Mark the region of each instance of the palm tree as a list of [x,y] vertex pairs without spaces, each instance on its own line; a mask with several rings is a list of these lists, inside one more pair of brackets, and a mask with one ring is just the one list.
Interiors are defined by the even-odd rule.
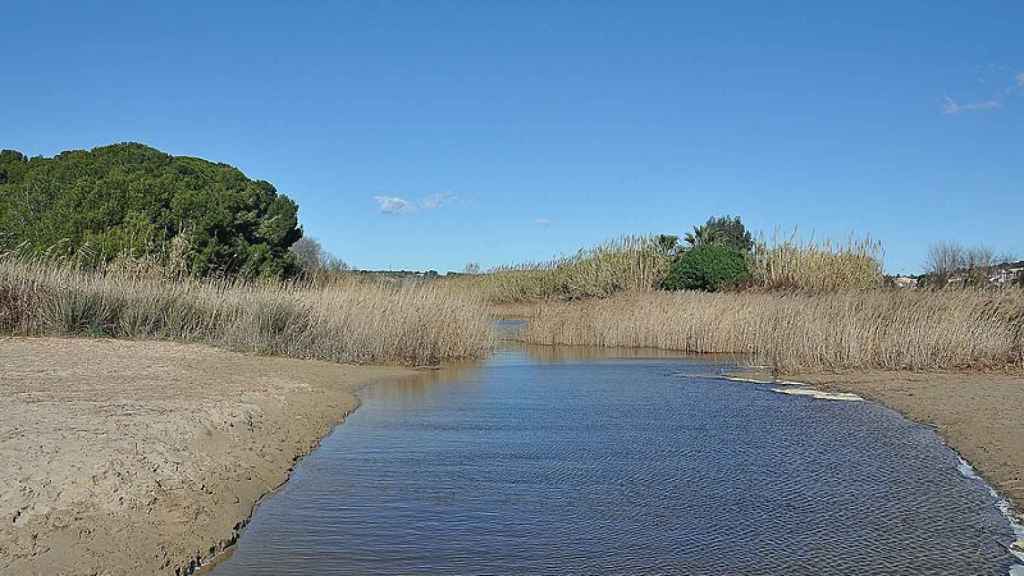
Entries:
[[716,229],[706,224],[699,226],[694,226],[693,231],[685,235],[685,241],[689,244],[691,248],[712,244],[716,241],[718,234]]

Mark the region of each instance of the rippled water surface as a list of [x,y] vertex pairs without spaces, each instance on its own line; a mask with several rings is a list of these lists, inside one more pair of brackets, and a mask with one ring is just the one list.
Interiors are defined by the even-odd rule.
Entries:
[[363,392],[364,405],[299,465],[290,482],[260,507],[233,554],[212,570],[214,575],[537,574],[1005,575],[1013,561],[1004,546],[1012,534],[984,484],[959,474],[956,456],[929,430],[875,404],[820,401],[771,393],[769,387],[709,378],[725,366],[706,360],[601,352],[533,348],[505,350],[483,366],[374,387]]

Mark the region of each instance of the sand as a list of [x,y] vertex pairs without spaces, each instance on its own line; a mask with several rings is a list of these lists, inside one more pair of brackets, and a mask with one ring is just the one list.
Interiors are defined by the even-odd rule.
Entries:
[[89,339],[40,339],[0,338],[0,574],[105,575],[186,574],[195,562],[208,559],[233,542],[259,498],[283,483],[294,463],[358,405],[354,390],[374,381],[411,374],[405,369],[350,366],[239,354],[193,345]]

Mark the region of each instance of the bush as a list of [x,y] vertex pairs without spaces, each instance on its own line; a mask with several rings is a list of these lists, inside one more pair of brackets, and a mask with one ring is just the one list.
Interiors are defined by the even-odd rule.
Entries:
[[707,244],[689,250],[676,259],[663,283],[664,288],[670,290],[688,289],[693,290],[715,291],[744,282],[749,278],[749,270],[745,256],[740,252],[728,246],[716,244]]

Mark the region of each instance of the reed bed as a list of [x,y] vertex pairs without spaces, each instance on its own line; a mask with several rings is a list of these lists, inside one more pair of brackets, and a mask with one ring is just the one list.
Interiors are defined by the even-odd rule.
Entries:
[[851,369],[887,369],[1024,368],[1024,290],[897,291],[892,289],[823,294],[793,293],[709,293],[687,292],[642,294],[571,303],[539,303],[526,312],[531,319],[518,338],[530,343],[571,345],[649,347],[701,353],[735,353],[749,355],[756,363],[768,365],[780,373]]
[[547,300],[570,300],[607,297],[620,292],[649,292],[655,290],[667,273],[671,258],[659,248],[654,238],[643,236],[627,236],[586,250],[581,250],[574,255],[553,260],[549,262],[525,264],[498,268],[485,274],[461,278],[455,281],[470,289],[480,292],[492,304],[506,304]]
[[346,285],[316,286],[276,282],[203,281],[192,279],[167,279],[117,270],[85,271],[72,265],[0,255],[0,334],[27,336],[75,336],[84,335],[203,343],[237,351],[351,363],[397,363],[411,365],[433,365],[444,361],[482,357],[491,347],[490,321],[483,301],[468,294],[457,294],[434,282],[402,286],[354,281]]
[[842,290],[858,290],[882,287],[884,280],[881,244],[868,238],[860,239],[851,238],[845,243],[798,241],[794,236],[784,241],[758,242],[749,257],[752,286],[762,289],[775,290],[798,290],[818,292],[828,292]]

